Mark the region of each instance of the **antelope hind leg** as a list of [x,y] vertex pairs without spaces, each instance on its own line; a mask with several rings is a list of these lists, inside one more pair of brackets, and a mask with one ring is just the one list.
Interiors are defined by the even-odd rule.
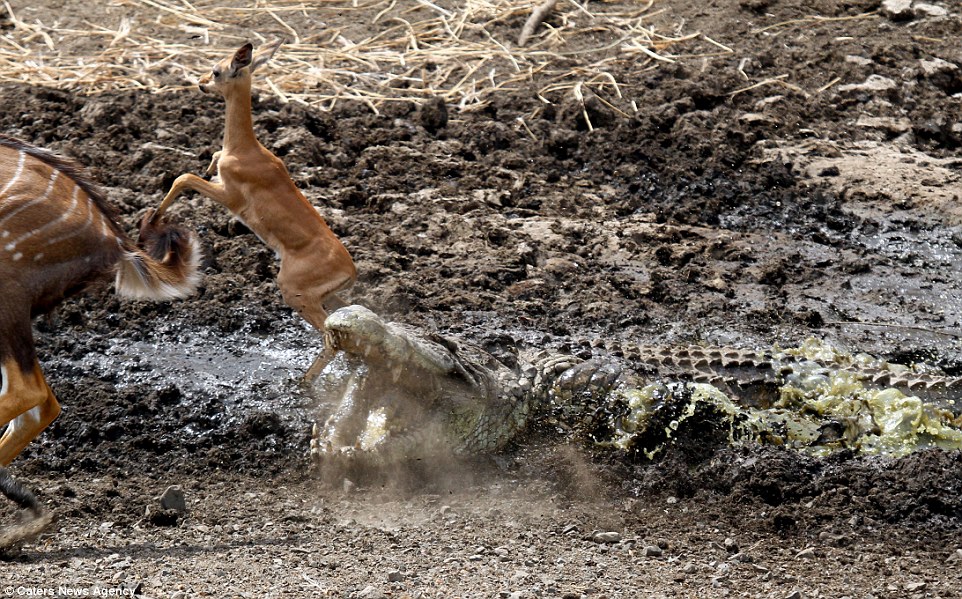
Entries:
[[29,511],[29,515],[20,522],[13,525],[0,528],[0,551],[6,550],[20,543],[34,538],[50,525],[53,520],[53,515],[43,510],[34,495],[11,476],[7,468],[0,468],[0,491],[8,498],[14,501],[22,508]]
[[[30,373],[22,371],[17,361],[12,359],[0,364],[0,423],[7,424],[7,428],[0,441],[0,464],[7,465],[48,425],[56,418],[60,411],[60,407],[48,386],[36,360]],[[35,537],[53,521],[53,515],[44,511],[34,495],[13,478],[5,467],[0,467],[0,492],[27,512],[18,524],[0,528],[0,551]]]
[[[334,354],[325,341],[325,346],[315,359],[304,375],[303,381],[309,384],[316,378],[327,365],[334,356]],[[322,308],[325,312],[325,321],[327,313],[349,305],[336,294],[330,294],[325,300]]]

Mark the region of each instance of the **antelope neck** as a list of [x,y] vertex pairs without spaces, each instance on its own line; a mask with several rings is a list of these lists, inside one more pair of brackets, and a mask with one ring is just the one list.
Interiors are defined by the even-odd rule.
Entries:
[[254,134],[251,111],[252,107],[250,91],[250,85],[241,84],[231,89],[225,97],[226,107],[226,121],[223,139],[223,149],[228,153],[234,150],[256,144],[256,138]]

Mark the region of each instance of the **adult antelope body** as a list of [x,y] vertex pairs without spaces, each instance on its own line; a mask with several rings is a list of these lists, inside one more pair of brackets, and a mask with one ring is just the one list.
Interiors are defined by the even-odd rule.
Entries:
[[307,200],[291,179],[283,162],[262,145],[256,138],[252,123],[251,85],[252,73],[271,58],[279,46],[279,41],[254,53],[250,42],[214,66],[199,82],[201,91],[219,93],[226,102],[226,119],[222,149],[214,154],[206,174],[218,173],[210,182],[193,174],[183,174],[176,179],[157,210],[155,217],[160,217],[175,198],[186,190],[196,191],[225,206],[263,241],[279,255],[280,265],[277,280],[283,299],[316,329],[323,332],[327,312],[323,303],[330,301],[342,304],[335,294],[352,286],[356,278],[356,269],[350,254],[317,211]]
[[31,318],[46,313],[94,281],[114,274],[117,292],[123,296],[159,300],[178,298],[191,293],[197,284],[200,253],[191,233],[148,216],[142,222],[139,241],[135,243],[118,225],[105,198],[76,165],[45,150],[5,136],[0,136],[0,380],[0,427],[7,426],[0,440],[0,492],[31,513],[32,519],[20,526],[0,531],[0,549],[42,529],[50,520],[33,495],[13,479],[5,467],[60,414],[60,405],[45,380],[38,361],[32,334]]

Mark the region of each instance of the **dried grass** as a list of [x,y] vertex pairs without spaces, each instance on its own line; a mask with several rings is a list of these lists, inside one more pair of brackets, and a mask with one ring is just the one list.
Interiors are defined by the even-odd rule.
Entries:
[[[651,22],[655,0],[637,4],[581,4],[576,0],[560,2],[523,48],[511,43],[540,0],[519,3],[508,0],[466,0],[460,3],[420,0],[324,0],[307,3],[301,0],[270,0],[236,7],[223,2],[174,0],[113,0],[114,13],[129,15],[111,23],[74,19],[83,25],[63,26],[52,15],[49,23],[40,18],[22,19],[19,10],[2,0],[8,23],[0,32],[0,81],[59,87],[84,94],[133,89],[162,93],[186,88],[217,59],[249,38],[256,43],[280,37],[287,41],[258,85],[282,100],[329,108],[344,100],[361,101],[375,111],[387,101],[421,101],[438,95],[464,112],[482,109],[499,93],[533,86],[542,101],[550,102],[572,93],[581,98],[589,90],[620,112],[631,111],[638,103],[626,96],[621,74],[634,73],[685,56],[730,54],[732,50],[698,33],[658,32]],[[325,19],[355,26],[327,27]]]

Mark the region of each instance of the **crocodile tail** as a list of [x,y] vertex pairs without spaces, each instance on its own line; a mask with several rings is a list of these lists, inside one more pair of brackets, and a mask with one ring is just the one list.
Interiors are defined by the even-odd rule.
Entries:
[[168,300],[186,297],[195,291],[200,279],[199,266],[203,255],[193,233],[179,226],[154,218],[151,210],[142,220],[139,238],[136,244],[128,238],[122,241],[123,250],[116,274],[116,288],[120,295],[137,299]]

